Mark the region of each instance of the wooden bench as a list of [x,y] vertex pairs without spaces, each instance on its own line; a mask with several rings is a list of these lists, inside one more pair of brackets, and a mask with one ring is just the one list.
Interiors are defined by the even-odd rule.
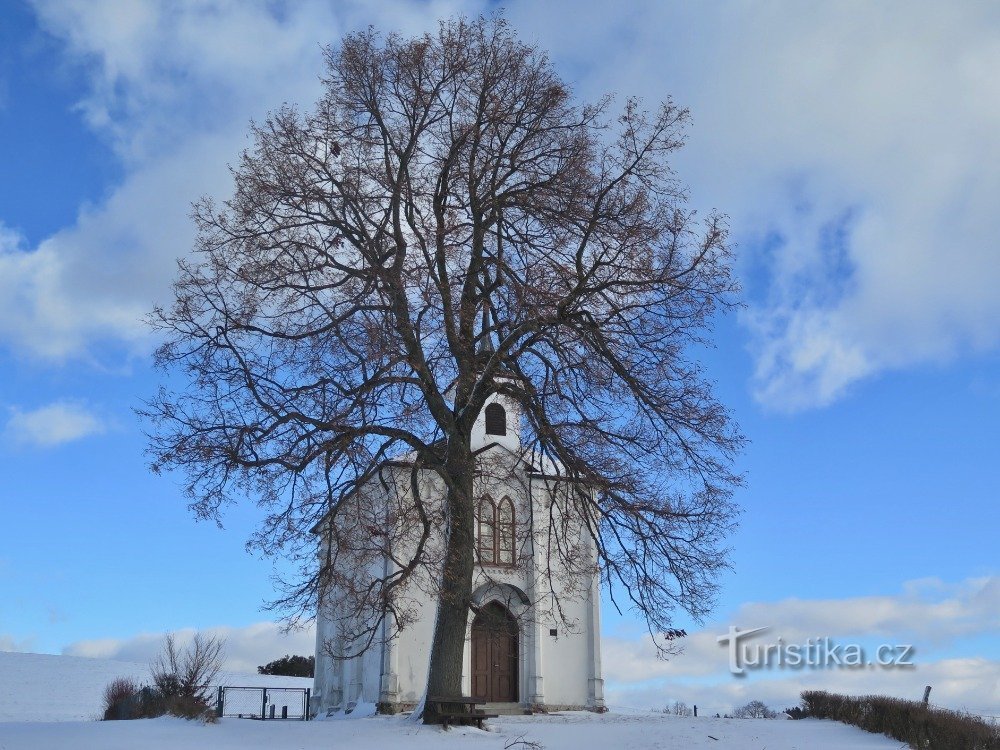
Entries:
[[450,723],[465,726],[474,724],[482,730],[484,720],[498,717],[498,714],[491,714],[475,707],[487,703],[486,698],[461,697],[445,697],[436,696],[427,698],[427,705],[433,713],[439,717],[443,726],[447,729]]

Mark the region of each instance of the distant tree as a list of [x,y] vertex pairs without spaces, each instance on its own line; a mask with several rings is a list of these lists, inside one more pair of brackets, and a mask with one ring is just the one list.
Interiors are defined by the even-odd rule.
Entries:
[[675,701],[663,709],[663,713],[681,717],[689,717],[693,716],[693,711],[684,701]]
[[[593,554],[612,600],[622,596],[644,617],[658,646],[666,648],[677,633],[671,622],[678,606],[697,618],[709,612],[727,556],[722,542],[736,521],[731,496],[741,479],[730,468],[744,441],[696,358],[718,313],[736,303],[725,217],[696,217],[669,162],[682,144],[689,113],[668,100],[649,112],[632,99],[613,112],[611,101],[577,102],[543,51],[519,40],[502,18],[458,19],[416,39],[359,31],[326,52],[325,94],[310,113],[286,106],[252,128],[253,145],[234,168],[235,195],[221,204],[206,198],[193,208],[198,235],[194,260],[182,261],[173,305],[152,316],[164,339],[156,363],[177,373],[143,413],[153,422],[154,470],[185,470],[188,494],[198,517],[218,520],[223,507],[252,495],[268,514],[250,544],[268,554],[286,554],[300,565],[276,607],[311,618],[324,591],[339,590],[338,617],[357,623],[350,646],[355,653],[370,647],[386,625],[406,625],[400,592],[423,575],[438,603],[426,691],[441,695],[459,695],[476,557],[473,426],[493,393],[512,399],[523,412],[522,447],[556,466],[580,491],[567,500],[546,544],[552,570],[595,572]],[[370,507],[360,523],[339,522],[358,508],[359,490],[381,480],[408,453],[408,507]],[[325,520],[331,537],[319,560],[310,530]],[[422,497],[423,472],[430,472],[443,490]],[[367,555],[393,558],[390,567],[351,564]]]
[[809,717],[808,711],[801,706],[793,706],[795,707],[787,708],[784,712],[792,719],[797,720]]
[[314,677],[315,657],[311,655],[307,657],[298,655],[287,655],[262,666],[257,667],[259,674],[270,675],[279,675],[297,677]]
[[754,700],[734,710],[732,716],[733,718],[744,719],[773,719],[777,718],[777,713],[761,701]]

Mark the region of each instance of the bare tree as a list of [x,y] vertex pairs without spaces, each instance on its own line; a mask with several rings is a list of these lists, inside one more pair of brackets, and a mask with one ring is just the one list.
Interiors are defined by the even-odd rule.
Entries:
[[[726,226],[721,216],[695,217],[668,161],[681,144],[689,113],[668,101],[649,113],[637,101],[577,103],[542,51],[519,41],[502,18],[443,21],[436,33],[409,39],[368,31],[350,35],[326,51],[325,95],[310,113],[286,106],[252,128],[254,144],[233,170],[235,195],[220,205],[205,197],[193,209],[199,233],[194,260],[181,262],[173,306],[153,315],[166,337],[156,361],[179,377],[148,406],[155,469],[182,469],[196,515],[217,521],[224,506],[253,495],[268,515],[250,544],[300,561],[300,572],[277,604],[294,616],[312,613],[324,587],[334,585],[355,603],[357,648],[365,647],[388,619],[403,627],[409,616],[402,591],[422,575],[439,600],[428,687],[433,694],[458,694],[475,561],[473,481],[479,468],[470,446],[471,428],[491,393],[500,393],[522,405],[525,448],[589,489],[569,494],[558,511],[586,529],[611,597],[627,597],[665,646],[677,606],[699,618],[712,604],[718,572],[728,563],[721,542],[734,520],[732,459],[744,439],[716,398],[695,357],[716,312],[735,303]],[[323,521],[331,537],[318,564],[309,530]],[[392,562],[382,574],[352,575],[370,562],[388,554]],[[444,488],[444,499],[427,497],[427,474]],[[552,548],[570,563],[575,550],[557,541]]]
[[733,718],[742,719],[775,719],[779,715],[760,700],[754,700],[734,710],[732,714]]
[[663,709],[663,713],[681,717],[689,717],[693,716],[693,711],[684,701],[675,701]]
[[210,706],[211,690],[216,684],[222,664],[222,656],[225,643],[224,639],[214,636],[207,636],[198,632],[186,647],[179,647],[173,634],[165,636],[162,651],[150,665],[150,672],[155,686],[164,697],[189,699],[205,706]]

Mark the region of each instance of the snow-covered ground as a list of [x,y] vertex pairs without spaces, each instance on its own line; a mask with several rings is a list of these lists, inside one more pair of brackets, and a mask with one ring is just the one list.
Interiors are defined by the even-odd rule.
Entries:
[[[519,739],[538,743],[546,750],[585,750],[611,748],[649,749],[776,750],[899,750],[900,743],[830,721],[744,720],[706,718],[681,718],[655,713],[616,711],[603,715],[580,712],[530,717],[502,717],[488,722],[489,732],[465,727],[446,731],[436,727],[425,727],[401,717],[350,718],[310,722],[291,722],[226,719],[212,726],[173,718],[114,722],[93,721],[100,711],[103,688],[112,678],[129,675],[140,681],[148,679],[147,665],[106,660],[32,654],[0,653],[0,750],[193,750],[208,747],[218,750],[321,750],[339,746],[355,750],[505,750],[530,750],[527,744],[513,744]],[[311,680],[232,673],[225,674],[225,684],[307,687]]]
[[[140,683],[150,683],[148,664],[55,655],[0,652],[0,722],[43,722],[86,721],[101,717],[103,692],[108,683],[119,677],[131,677]],[[267,676],[249,673],[225,672],[220,675],[220,685],[312,688],[312,679]],[[0,730],[0,750],[6,750],[3,740],[4,730]]]
[[327,750],[334,747],[355,750],[505,750],[528,750],[529,745],[510,745],[518,739],[539,743],[546,750],[662,749],[681,750],[867,750],[898,750],[900,743],[833,722],[812,720],[791,721],[781,720],[685,719],[668,716],[616,714],[599,715],[574,713],[544,717],[504,717],[487,722],[491,731],[463,728],[448,730],[420,726],[399,717],[379,717],[350,720],[311,722],[265,722],[227,718],[214,726],[168,718],[121,722],[81,722],[0,724],[0,748],[7,750],[184,750],[209,747],[215,750]]

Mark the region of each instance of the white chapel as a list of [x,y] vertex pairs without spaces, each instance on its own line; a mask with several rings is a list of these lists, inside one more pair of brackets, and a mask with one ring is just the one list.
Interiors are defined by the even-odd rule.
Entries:
[[[560,473],[550,460],[538,460],[520,447],[521,415],[517,402],[496,394],[489,399],[477,421],[472,436],[472,447],[485,470],[478,470],[474,488],[477,505],[476,534],[477,563],[472,595],[478,613],[469,616],[463,667],[463,693],[486,699],[494,709],[518,712],[571,709],[605,710],[600,649],[600,586],[595,545],[586,529],[563,506],[588,488]],[[367,650],[352,658],[343,658],[343,618],[338,618],[338,594],[335,588],[321,598],[317,615],[316,665],[313,710],[320,714],[352,711],[358,704],[376,704],[381,712],[394,712],[414,707],[424,696],[437,599],[416,589],[411,594],[410,617],[400,630],[387,619]],[[329,528],[322,522],[315,528],[321,551],[329,539]],[[441,480],[427,471],[428,485]],[[406,458],[394,463],[405,469]],[[552,552],[555,538],[560,552]],[[388,559],[373,564],[392,565]]]

